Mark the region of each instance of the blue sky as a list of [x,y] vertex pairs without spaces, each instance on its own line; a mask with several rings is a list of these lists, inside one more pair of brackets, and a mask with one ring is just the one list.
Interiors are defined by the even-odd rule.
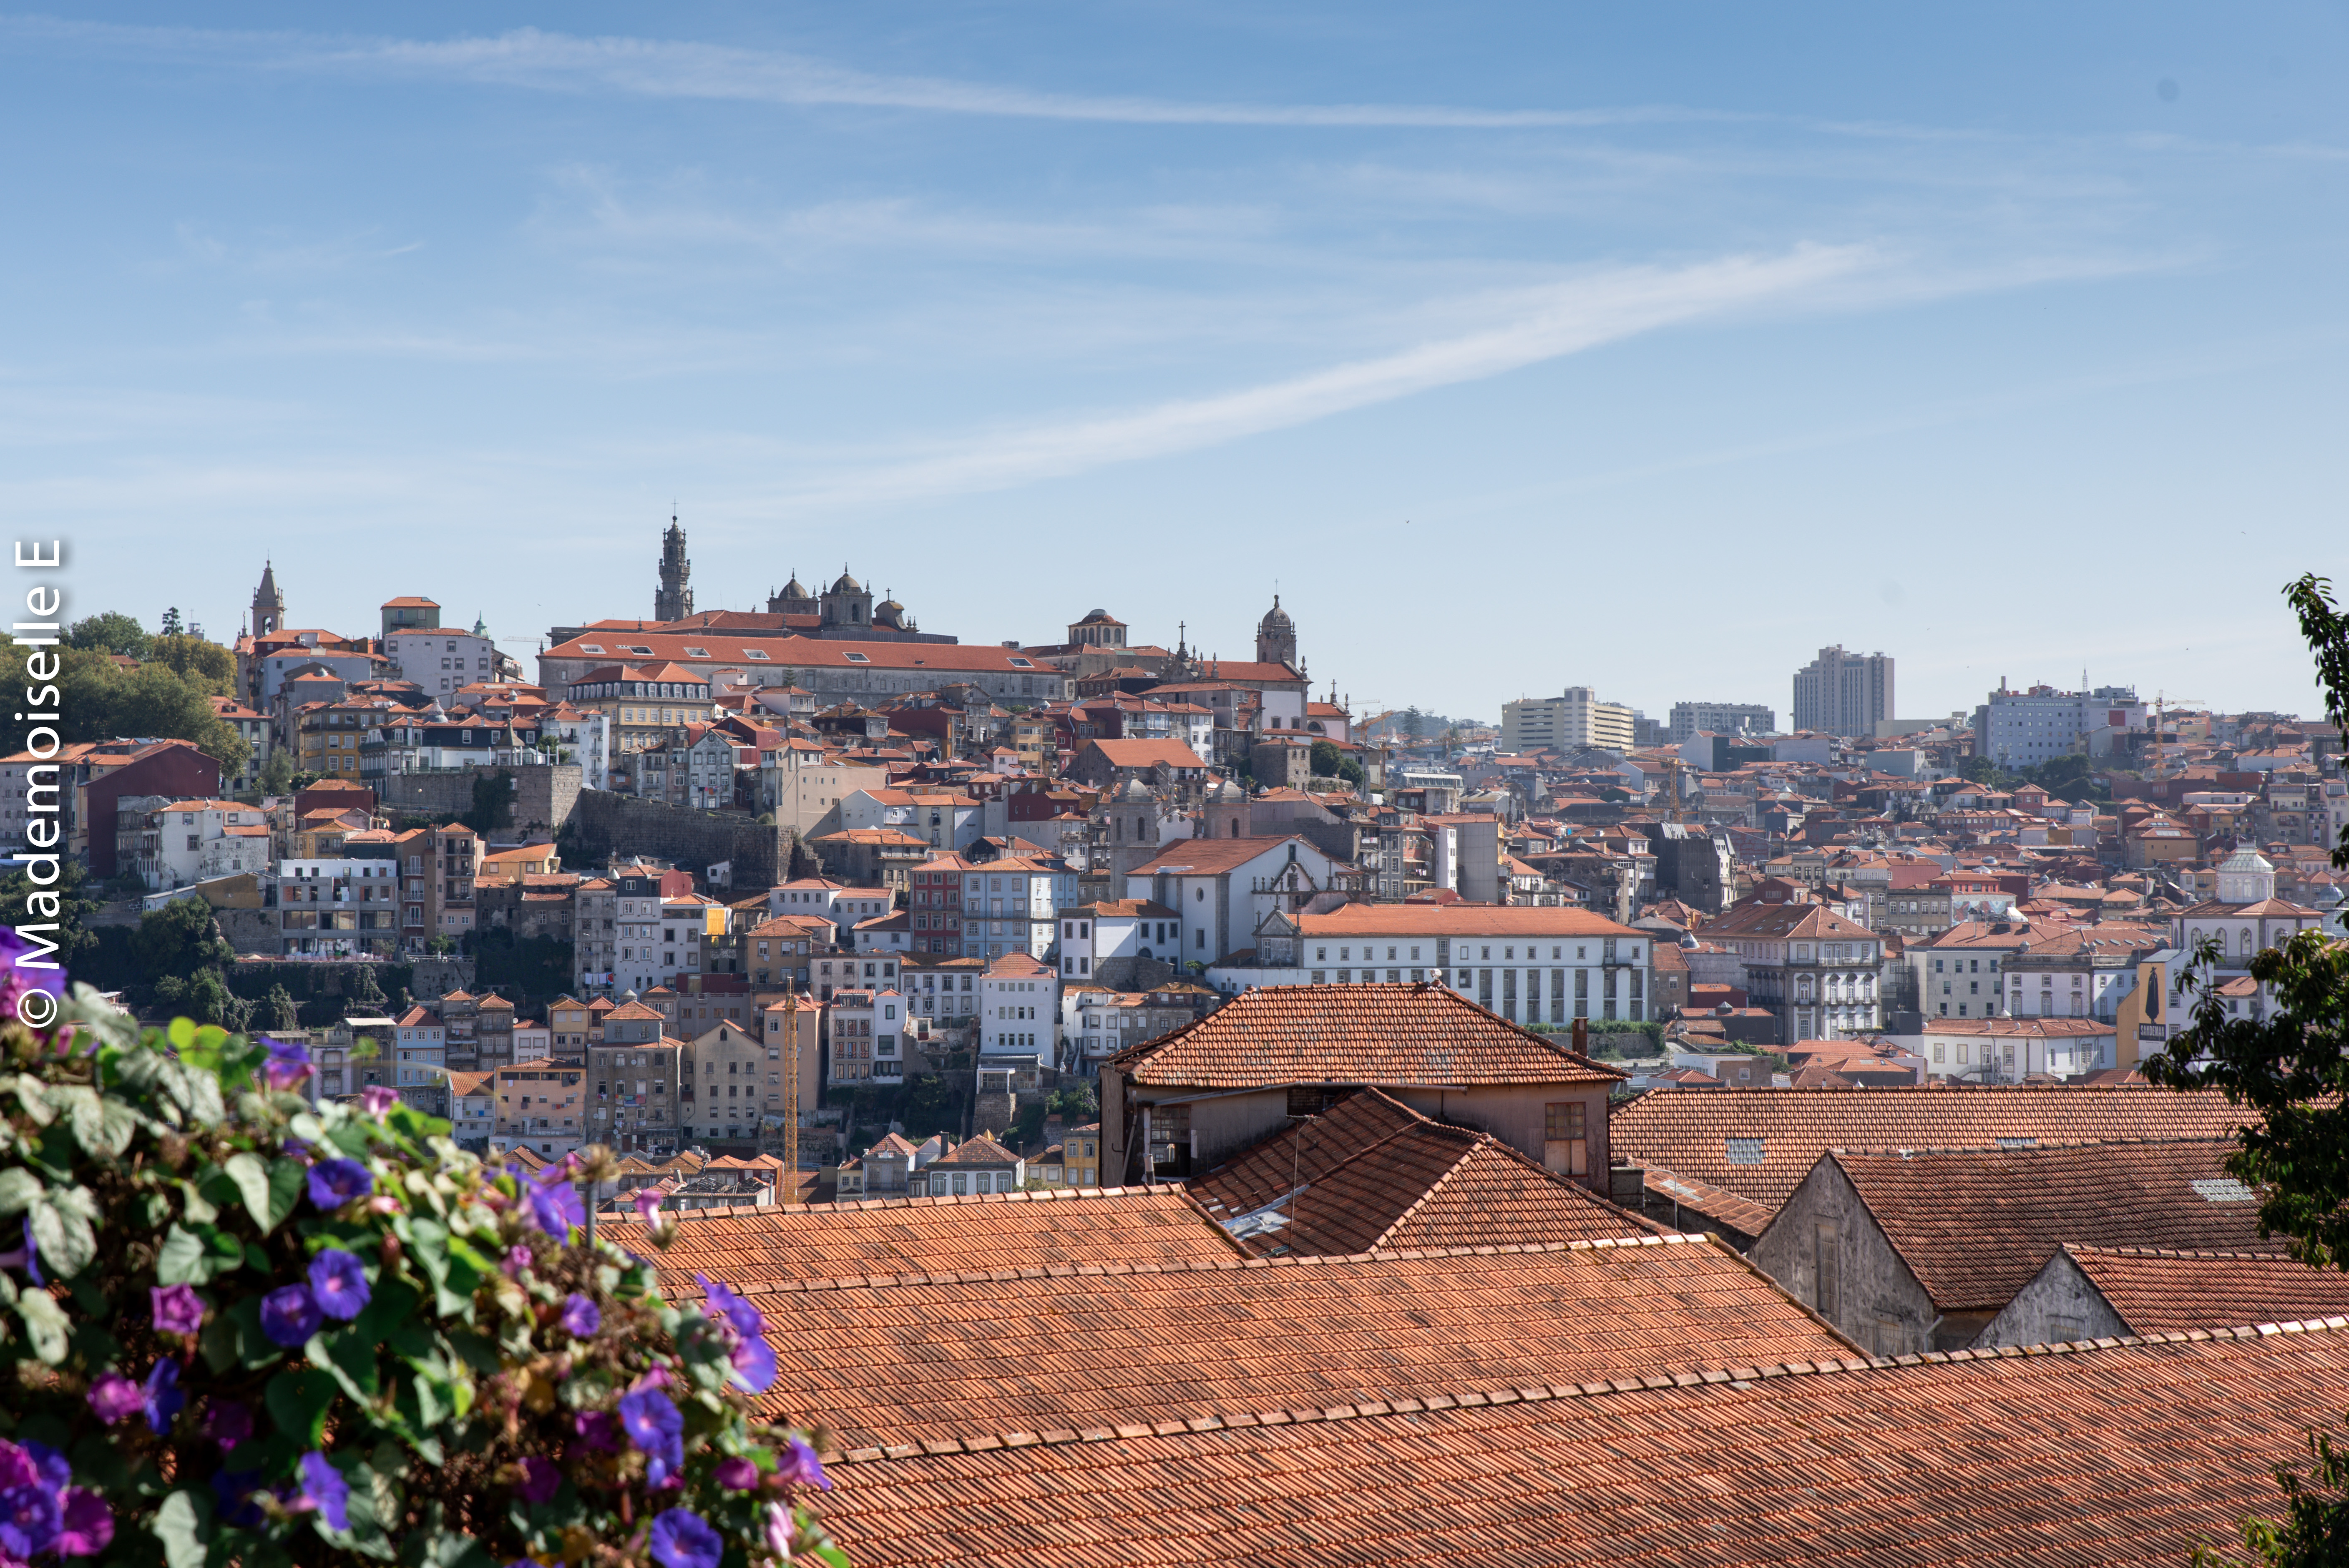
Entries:
[[1996,681],[2127,682],[2229,707],[2318,708],[2278,588],[2304,569],[2346,578],[2349,22],[2336,6],[1241,5],[254,6],[94,6],[0,19],[8,241],[0,254],[0,493],[20,538],[63,533],[80,550],[75,610],[181,608],[227,634],[269,555],[300,623],[359,632],[391,593],[425,593],[527,656],[548,624],[649,612],[659,532],[674,503],[690,532],[700,607],[759,607],[769,586],[853,568],[965,641],[1040,640],[1100,604],[1150,639],[1242,656],[1277,583],[1316,681],[1356,700],[1491,717],[1506,698],[1586,684],[1658,716],[1681,697],[1789,704],[1790,673],[1826,642],[1895,654],[1905,717],[1970,708]]

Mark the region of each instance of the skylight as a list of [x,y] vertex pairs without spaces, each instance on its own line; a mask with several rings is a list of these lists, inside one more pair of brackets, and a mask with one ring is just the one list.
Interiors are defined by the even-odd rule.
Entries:
[[843,651],[843,656],[846,661],[860,664],[867,664],[871,662],[868,656],[860,653],[853,651]]
[[2235,1178],[2194,1179],[2190,1184],[2199,1195],[2207,1202],[2216,1203],[2256,1202],[2259,1193]]
[[765,651],[753,648],[747,648],[742,650],[744,658],[751,660],[767,661],[770,656]]
[[1021,668],[1034,668],[1035,666],[1031,661],[1024,657],[1014,656],[1008,661],[1013,667]]
[[1728,1163],[1741,1165],[1759,1165],[1764,1161],[1764,1140],[1760,1137],[1728,1136],[1724,1138],[1724,1158]]
[[2032,1150],[2038,1146],[2038,1139],[2034,1136],[2001,1136],[1995,1140],[1996,1147],[2002,1150]]
[[623,651],[629,654],[646,656],[649,656],[654,653],[650,647],[642,645],[623,645]]
[[583,644],[578,645],[579,651],[595,655],[601,655],[605,651],[601,645]]
[[688,656],[698,658],[708,658],[711,656],[707,648],[688,645],[683,650]]

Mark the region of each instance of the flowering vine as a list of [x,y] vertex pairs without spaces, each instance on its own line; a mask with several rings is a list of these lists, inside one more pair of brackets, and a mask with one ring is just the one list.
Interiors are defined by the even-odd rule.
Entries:
[[609,1153],[589,1150],[534,1176],[482,1163],[388,1089],[313,1107],[300,1091],[313,1070],[305,1047],[177,1022],[146,1032],[78,985],[46,1029],[30,1028],[0,1001],[0,1568],[82,1557],[176,1568],[382,1562],[447,1567],[742,1568],[806,1557],[845,1566],[802,1502],[829,1481],[805,1438],[757,1418],[751,1401],[776,1376],[760,1312],[722,1282],[702,1279],[699,1304],[667,1303],[649,1262],[586,1237],[575,1181],[611,1174]]

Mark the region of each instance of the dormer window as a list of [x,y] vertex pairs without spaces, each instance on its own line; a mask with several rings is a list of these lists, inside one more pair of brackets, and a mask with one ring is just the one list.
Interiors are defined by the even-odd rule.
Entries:
[[848,662],[857,664],[871,664],[868,656],[861,653],[853,651],[843,651],[843,657]]
[[580,652],[595,655],[601,655],[605,651],[601,645],[582,644],[578,645]]
[[687,646],[683,651],[688,656],[706,659],[711,656],[705,647]]

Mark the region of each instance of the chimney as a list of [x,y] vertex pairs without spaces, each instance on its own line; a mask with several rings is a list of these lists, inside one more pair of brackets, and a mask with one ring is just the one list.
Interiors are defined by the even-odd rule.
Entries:
[[1572,1021],[1571,1047],[1575,1056],[1587,1057],[1588,1054],[1588,1024],[1587,1018],[1578,1017]]

